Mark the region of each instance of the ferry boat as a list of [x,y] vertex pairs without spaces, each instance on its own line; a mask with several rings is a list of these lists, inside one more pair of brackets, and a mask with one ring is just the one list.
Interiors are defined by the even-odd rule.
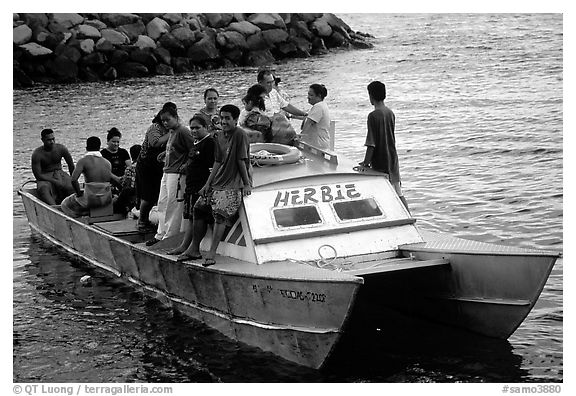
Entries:
[[[329,150],[321,150],[300,142],[296,148],[254,144],[253,194],[245,197],[236,222],[226,233],[218,248],[215,265],[203,268],[202,261],[180,261],[166,252],[181,243],[181,234],[147,247],[144,242],[152,236],[138,233],[135,220],[95,212],[89,216],[75,219],[66,216],[58,206],[50,206],[38,199],[35,188],[22,187],[19,191],[32,230],[73,256],[142,288],[187,315],[201,321],[232,339],[261,349],[301,365],[318,368],[325,364],[353,319],[352,311],[359,309],[377,313],[384,308],[428,319],[491,337],[506,339],[516,330],[534,306],[559,255],[555,252],[496,245],[425,233],[419,230],[415,220],[404,206],[385,176],[377,172],[355,170],[355,163]],[[201,245],[202,252],[208,250],[211,233],[210,229]]]

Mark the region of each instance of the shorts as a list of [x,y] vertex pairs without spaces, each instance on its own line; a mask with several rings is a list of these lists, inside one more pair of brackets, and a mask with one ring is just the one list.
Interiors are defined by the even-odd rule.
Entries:
[[214,190],[210,201],[215,223],[222,223],[228,226],[232,226],[236,220],[239,209],[242,203],[242,190]]
[[193,192],[191,193],[185,192],[184,197],[184,201],[183,218],[192,220],[193,218],[194,205],[200,197],[199,193]]
[[198,197],[193,206],[191,210],[192,210],[193,218],[198,219],[204,220],[205,222],[210,224],[214,223],[214,219],[210,202],[210,195],[206,196],[208,197],[198,195]]
[[208,216],[212,218],[214,222],[231,226],[235,223],[240,206],[242,202],[242,190],[212,190],[207,197],[200,197],[196,202],[194,206],[194,218],[200,218],[208,220]]

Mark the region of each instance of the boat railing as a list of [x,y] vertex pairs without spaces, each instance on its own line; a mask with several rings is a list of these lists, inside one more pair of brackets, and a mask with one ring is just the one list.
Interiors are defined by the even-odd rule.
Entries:
[[321,149],[304,142],[299,141],[297,145],[298,149],[299,149],[303,152],[309,153],[318,156],[331,163],[337,165],[338,163],[338,157],[336,153],[330,150]]

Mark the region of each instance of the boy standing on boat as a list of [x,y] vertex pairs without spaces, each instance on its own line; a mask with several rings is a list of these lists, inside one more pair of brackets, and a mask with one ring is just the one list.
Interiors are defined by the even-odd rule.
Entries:
[[[210,203],[214,220],[214,226],[210,251],[205,255],[204,267],[215,264],[216,251],[227,226],[232,226],[242,202],[242,196],[250,195],[252,187],[250,156],[250,145],[247,136],[243,130],[237,126],[240,109],[233,105],[225,105],[220,110],[222,130],[215,134],[215,163],[204,187],[199,191],[199,195],[204,196],[206,201]],[[194,207],[204,204],[199,200]]]
[[[112,202],[112,195],[110,182],[112,178],[111,165],[109,161],[104,159],[100,151],[101,140],[97,137],[93,136],[87,139],[86,152],[85,156],[78,161],[72,175],[72,185],[76,193],[69,196],[63,200],[61,206],[64,213],[71,217],[79,217],[88,214],[89,209],[104,207]],[[78,181],[80,175],[84,175],[84,190],[81,190]]]
[[[53,130],[51,129],[45,129],[41,131],[41,138],[44,145],[34,150],[31,159],[31,167],[37,183],[37,190],[40,199],[50,205],[60,204],[63,199],[74,192],[71,182],[71,175],[75,168],[73,160],[68,150],[64,145],[56,143]],[[69,174],[63,171],[61,162],[62,158],[67,163]]]
[[368,131],[365,143],[366,149],[365,157],[363,162],[359,163],[361,171],[368,167],[380,172],[386,173],[390,182],[394,188],[397,194],[408,210],[408,205],[402,193],[398,158],[395,143],[395,113],[384,104],[386,96],[386,89],[385,84],[379,81],[373,81],[367,87],[371,104],[374,106],[374,110],[368,115],[367,126]]

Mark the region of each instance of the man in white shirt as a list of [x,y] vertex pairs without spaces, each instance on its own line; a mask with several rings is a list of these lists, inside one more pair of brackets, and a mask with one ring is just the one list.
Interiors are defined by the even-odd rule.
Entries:
[[264,114],[271,118],[276,113],[280,113],[281,109],[295,116],[304,117],[308,114],[292,105],[287,101],[274,89],[275,79],[272,72],[269,70],[263,70],[258,73],[258,83],[266,89],[267,93],[264,98],[265,106]]

